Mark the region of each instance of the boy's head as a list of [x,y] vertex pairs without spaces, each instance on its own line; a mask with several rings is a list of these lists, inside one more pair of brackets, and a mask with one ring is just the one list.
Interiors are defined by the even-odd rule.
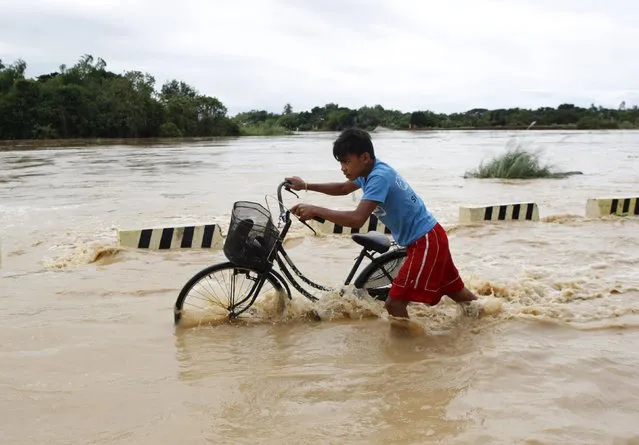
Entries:
[[335,141],[333,145],[333,154],[336,160],[340,162],[342,172],[350,181],[358,177],[367,175],[373,167],[375,160],[374,148],[369,133],[363,130],[355,128],[351,128],[343,131]]

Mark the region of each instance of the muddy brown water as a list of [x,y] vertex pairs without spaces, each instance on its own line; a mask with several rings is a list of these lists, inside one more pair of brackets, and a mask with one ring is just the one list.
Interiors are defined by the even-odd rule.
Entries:
[[[639,195],[639,132],[488,132],[376,133],[377,155],[395,165],[420,194],[449,233],[453,256],[466,283],[482,297],[470,315],[463,315],[449,299],[434,308],[412,306],[413,329],[406,335],[393,335],[381,303],[335,292],[317,293],[321,300],[315,306],[296,293],[281,314],[276,300],[267,298],[255,306],[261,317],[254,322],[174,328],[171,307],[180,288],[197,270],[225,259],[221,251],[153,252],[119,248],[115,230],[210,222],[226,227],[235,200],[265,201],[285,175],[298,174],[311,181],[343,179],[330,150],[335,134],[202,141],[153,147],[117,146],[0,152],[0,228],[2,264],[0,271],[0,383],[3,442],[14,444],[250,443],[459,444],[639,444],[639,316],[639,219],[624,218],[585,219],[587,197]],[[303,225],[295,225],[287,249],[296,263],[310,278],[338,288],[359,249],[347,236],[313,236]],[[562,170],[579,170],[585,174],[561,179],[514,181],[463,179],[463,174],[487,157],[500,152],[514,138],[527,147],[544,149],[544,159]],[[532,200],[539,203],[542,221],[535,223],[457,225],[458,206]],[[309,192],[301,200],[343,208],[354,207],[357,196],[330,198]],[[313,308],[326,318],[318,323],[307,318]]]

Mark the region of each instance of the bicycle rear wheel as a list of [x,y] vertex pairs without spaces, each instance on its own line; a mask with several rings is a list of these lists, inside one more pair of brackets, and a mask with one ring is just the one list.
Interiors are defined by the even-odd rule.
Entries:
[[[275,296],[280,300],[282,292],[291,300],[290,290],[284,281],[272,271],[264,277],[264,273],[252,268],[236,266],[232,263],[228,262],[207,267],[196,274],[186,283],[179,294],[174,306],[174,323],[178,325],[186,313],[190,322],[196,324],[227,319],[233,319],[246,312],[259,298],[263,298],[271,292],[276,292]],[[201,311],[199,318],[194,313]],[[187,312],[184,307],[189,307]]]
[[370,296],[376,299],[383,301],[387,299],[393,280],[397,275],[400,269],[403,264],[407,254],[405,249],[397,249],[382,255],[374,259],[359,275],[354,282],[354,288],[366,290]]

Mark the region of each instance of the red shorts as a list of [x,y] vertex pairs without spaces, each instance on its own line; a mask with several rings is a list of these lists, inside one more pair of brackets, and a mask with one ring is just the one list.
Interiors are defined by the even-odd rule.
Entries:
[[405,261],[394,280],[389,293],[389,297],[400,300],[424,303],[436,306],[444,295],[460,291],[464,288],[464,284],[452,259],[449,247],[447,234],[438,222],[431,231],[407,247],[407,256]]

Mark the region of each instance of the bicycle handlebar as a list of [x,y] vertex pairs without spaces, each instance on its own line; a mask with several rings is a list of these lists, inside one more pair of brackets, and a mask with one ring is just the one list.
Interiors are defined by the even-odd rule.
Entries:
[[[280,217],[283,221],[287,221],[290,216],[290,210],[285,209],[282,198],[282,193],[281,191],[283,187],[289,192],[299,198],[299,197],[295,192],[290,189],[290,182],[284,181],[278,185],[277,191],[277,195],[278,203],[280,210]],[[300,219],[296,215],[296,218],[310,229],[317,236],[317,233],[310,225]]]
[[282,197],[282,193],[281,191],[283,187],[285,187],[287,191],[291,192],[293,194],[297,197],[300,197],[292,191],[291,191],[289,187],[290,183],[286,181],[285,181],[281,183],[280,183],[277,188],[277,195],[278,203],[280,210],[280,217],[286,213],[287,212],[284,207]]

